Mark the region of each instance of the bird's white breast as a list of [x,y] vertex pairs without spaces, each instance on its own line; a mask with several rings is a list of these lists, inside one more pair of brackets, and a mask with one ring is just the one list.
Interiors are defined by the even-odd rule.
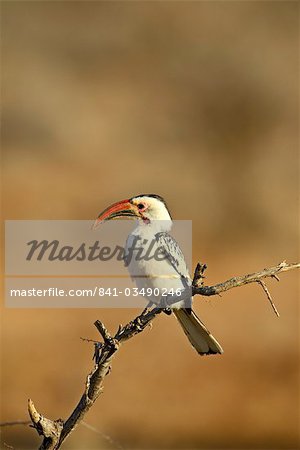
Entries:
[[[148,300],[154,303],[160,303],[162,294],[166,292],[171,292],[177,290],[186,288],[186,282],[184,283],[181,275],[175,269],[167,258],[162,255],[158,258],[160,246],[155,236],[155,231],[149,226],[139,226],[129,235],[126,243],[125,252],[126,258],[129,256],[128,270],[139,289],[151,288],[146,296]],[[154,288],[160,290],[160,296],[154,295]],[[172,306],[179,307],[187,306],[182,302]],[[134,246],[134,251],[131,250]]]

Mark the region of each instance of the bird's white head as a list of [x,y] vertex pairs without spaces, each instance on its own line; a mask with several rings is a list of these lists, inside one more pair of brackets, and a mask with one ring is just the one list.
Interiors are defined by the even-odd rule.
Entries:
[[142,194],[131,198],[120,201],[110,206],[100,213],[95,222],[94,229],[103,222],[109,220],[116,219],[120,217],[126,217],[139,219],[139,225],[147,225],[155,227],[159,231],[169,231],[172,225],[172,220],[165,202],[162,197],[154,194]]

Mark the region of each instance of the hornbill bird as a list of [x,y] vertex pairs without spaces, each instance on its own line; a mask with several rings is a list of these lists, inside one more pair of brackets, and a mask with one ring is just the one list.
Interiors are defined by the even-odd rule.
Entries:
[[[127,266],[138,288],[157,288],[161,291],[163,290],[191,288],[192,283],[183,254],[178,244],[172,236],[168,233],[172,226],[172,220],[164,199],[158,195],[152,194],[142,194],[113,204],[100,213],[95,223],[94,228],[105,221],[124,217],[137,218],[137,226],[128,236],[125,248],[125,260],[134,242],[136,250],[139,246],[142,253],[145,249],[145,243],[151,243],[165,255],[164,259],[151,258],[137,258]],[[223,353],[223,349],[217,341],[208,330],[192,309],[192,295],[188,303],[184,300],[171,304],[171,310],[176,317],[192,345],[200,355],[217,354]],[[160,296],[146,295],[149,301],[156,304],[160,302]]]

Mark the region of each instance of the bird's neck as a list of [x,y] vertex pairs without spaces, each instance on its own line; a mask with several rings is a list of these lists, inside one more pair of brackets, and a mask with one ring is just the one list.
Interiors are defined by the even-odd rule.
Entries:
[[161,232],[168,232],[171,230],[172,226],[172,220],[168,219],[170,220],[152,220],[147,222],[143,221],[138,221],[137,224],[137,231],[140,231],[141,234],[150,234],[154,235]]

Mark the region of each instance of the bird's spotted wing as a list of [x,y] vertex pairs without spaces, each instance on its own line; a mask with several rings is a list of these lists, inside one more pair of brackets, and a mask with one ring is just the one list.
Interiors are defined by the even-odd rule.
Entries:
[[190,278],[188,269],[185,261],[184,256],[177,242],[172,236],[165,232],[160,232],[155,235],[158,245],[161,251],[166,257],[168,261],[175,271],[184,279],[190,284]]

